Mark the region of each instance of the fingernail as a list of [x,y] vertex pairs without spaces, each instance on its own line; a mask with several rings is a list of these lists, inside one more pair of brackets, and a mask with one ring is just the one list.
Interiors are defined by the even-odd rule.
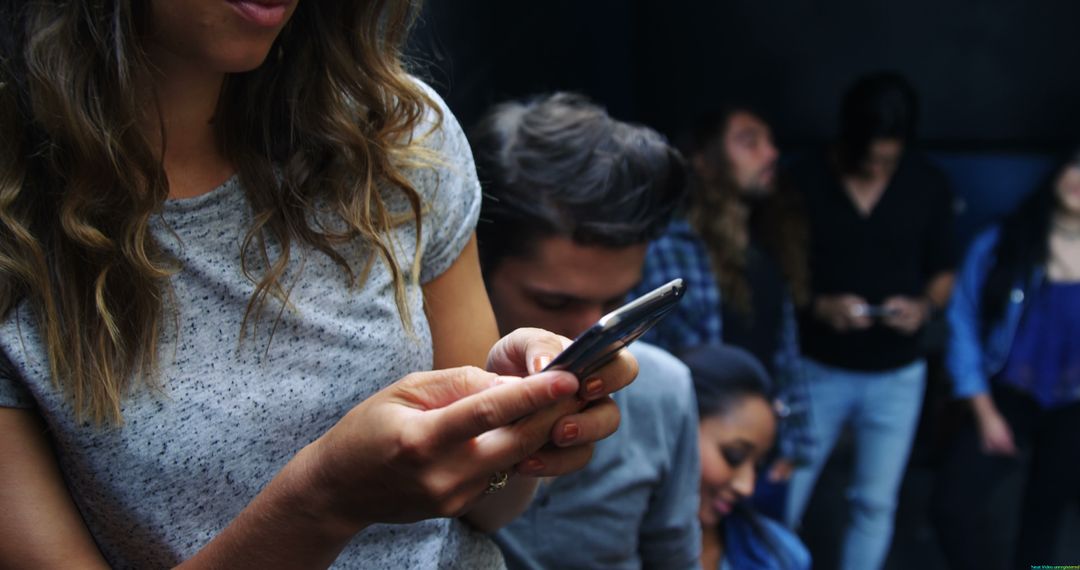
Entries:
[[567,373],[558,373],[557,378],[551,383],[551,393],[554,398],[560,398],[567,395],[576,393],[578,386],[576,381],[573,376]]
[[590,398],[596,397],[602,394],[604,386],[603,380],[596,378],[589,380],[586,384],[586,396]]
[[533,373],[537,373],[544,370],[551,361],[552,357],[548,355],[539,355],[534,358],[533,364],[534,368]]
[[544,463],[540,460],[536,458],[530,458],[522,465],[521,470],[522,472],[531,474],[532,473],[538,473],[542,471],[545,467]]
[[579,426],[573,423],[568,423],[563,426],[562,433],[561,443],[565,444],[570,443],[577,439],[580,434],[580,430]]

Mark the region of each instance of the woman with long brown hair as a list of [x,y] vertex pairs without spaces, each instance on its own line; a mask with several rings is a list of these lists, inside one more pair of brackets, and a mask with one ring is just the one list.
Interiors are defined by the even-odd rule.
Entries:
[[[5,515],[0,564],[39,567],[285,566],[466,567],[502,566],[496,548],[474,529],[493,530],[521,511],[535,489],[535,476],[560,474],[584,465],[592,442],[615,429],[618,412],[605,396],[581,411],[575,378],[559,373],[540,374],[523,383],[505,377],[535,374],[564,342],[543,330],[518,331],[496,344],[495,324],[481,283],[473,235],[480,195],[467,145],[456,122],[432,92],[404,72],[398,55],[416,7],[407,1],[321,2],[310,0],[2,0],[0,64],[0,407],[0,505]],[[600,372],[608,393],[631,380],[635,363],[625,355]]]

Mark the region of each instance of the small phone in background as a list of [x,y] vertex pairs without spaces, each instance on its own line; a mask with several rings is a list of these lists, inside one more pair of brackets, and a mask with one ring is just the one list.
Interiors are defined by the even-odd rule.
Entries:
[[898,311],[894,308],[881,305],[873,305],[867,304],[857,306],[853,312],[855,317],[863,317],[863,316],[874,319],[880,319],[889,317],[895,315]]
[[606,314],[595,324],[578,336],[570,346],[552,360],[544,370],[564,370],[572,373],[583,380],[613,359],[619,351],[644,334],[672,310],[682,298],[686,288],[682,279],[676,279]]

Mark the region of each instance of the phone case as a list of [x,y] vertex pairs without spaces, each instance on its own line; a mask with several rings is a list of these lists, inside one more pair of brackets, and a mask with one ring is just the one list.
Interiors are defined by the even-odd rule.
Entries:
[[606,315],[579,336],[547,366],[544,370],[567,370],[583,380],[613,359],[618,352],[640,337],[672,310],[685,293],[685,286],[682,279],[676,279]]

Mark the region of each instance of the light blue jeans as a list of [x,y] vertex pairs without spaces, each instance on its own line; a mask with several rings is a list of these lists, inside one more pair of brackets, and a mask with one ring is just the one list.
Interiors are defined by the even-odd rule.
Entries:
[[785,517],[787,524],[793,528],[798,526],[817,480],[845,425],[851,426],[854,438],[855,465],[847,495],[850,518],[843,536],[841,569],[870,570],[882,568],[891,543],[899,488],[907,464],[919,417],[925,386],[926,364],[921,360],[898,369],[879,372],[861,372],[832,367],[804,358],[802,362],[809,394],[811,432],[816,443],[808,463],[795,471],[790,482]]

